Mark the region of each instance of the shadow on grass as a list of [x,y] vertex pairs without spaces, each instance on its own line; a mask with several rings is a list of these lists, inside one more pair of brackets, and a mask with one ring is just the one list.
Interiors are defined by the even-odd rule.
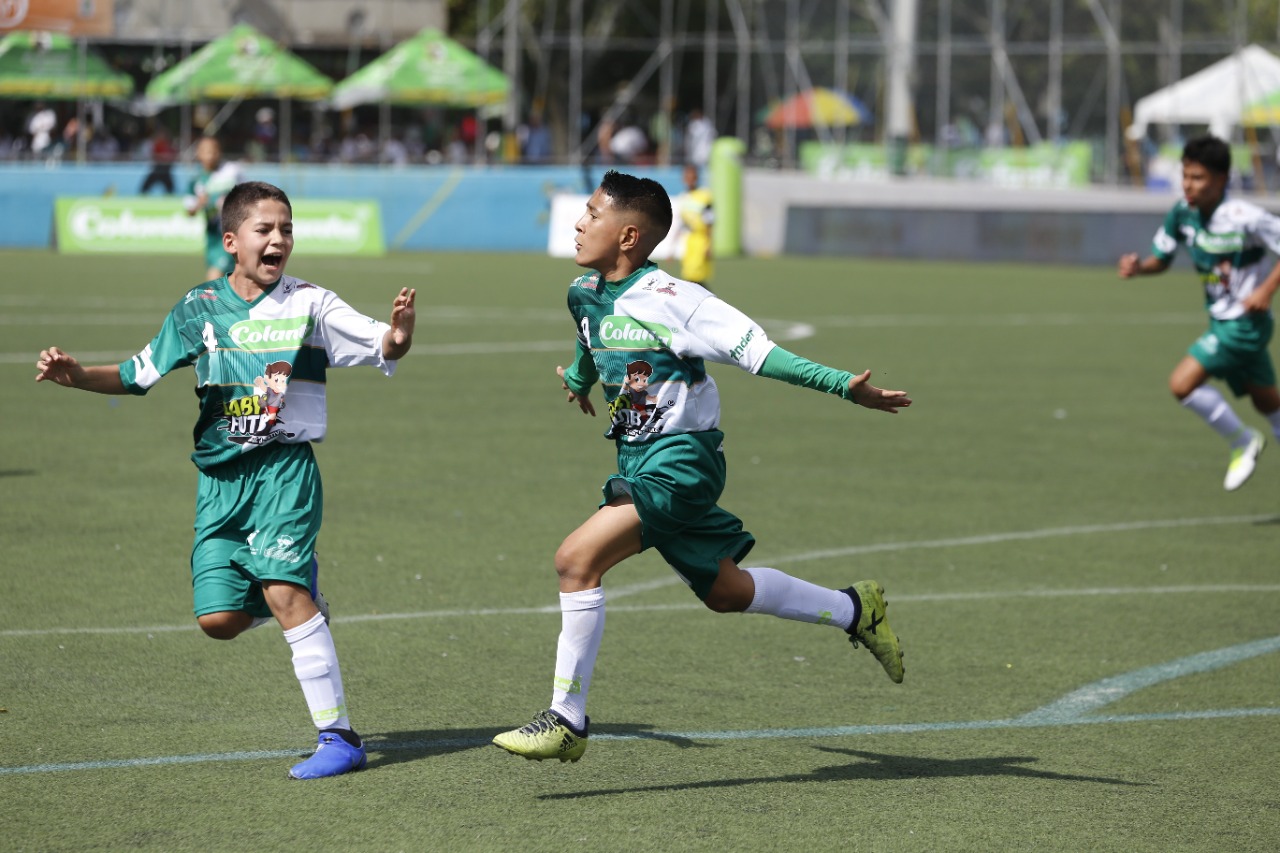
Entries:
[[[439,730],[426,730],[374,733],[365,733],[364,739],[370,755],[369,766],[374,767],[418,760],[483,747],[489,747],[494,736],[509,729],[505,728],[489,729]],[[681,749],[698,748],[711,748],[711,744],[699,743],[690,739],[653,731],[651,726],[640,724],[595,725],[591,729],[591,735],[616,735],[664,742]]]
[[32,469],[7,469],[3,470],[0,470],[0,478],[36,476],[37,472]]
[[1149,784],[1115,778],[1060,773],[1023,766],[1039,760],[1028,756],[981,757],[951,760],[926,757],[893,755],[826,747],[814,747],[818,751],[860,758],[859,762],[819,767],[812,772],[750,778],[721,779],[692,782],[540,795],[540,800],[558,800],[622,794],[739,787],[747,785],[786,782],[892,781],[896,780],[1001,776],[1128,786],[1145,786]]

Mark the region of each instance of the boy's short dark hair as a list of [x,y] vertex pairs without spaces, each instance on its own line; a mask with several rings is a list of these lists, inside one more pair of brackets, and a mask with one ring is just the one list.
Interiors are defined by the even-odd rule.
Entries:
[[666,237],[671,228],[673,216],[670,199],[664,188],[655,180],[638,177],[609,169],[602,178],[600,188],[613,202],[620,209],[639,213],[649,220],[654,229],[651,250]]
[[1191,140],[1186,143],[1183,150],[1182,160],[1199,164],[1209,171],[1219,174],[1229,174],[1231,170],[1231,153],[1229,145],[1224,141],[1212,135],[1206,135]]
[[283,190],[271,184],[259,181],[251,181],[238,184],[230,190],[224,198],[221,214],[221,226],[224,233],[236,233],[254,205],[261,201],[270,200],[281,202],[292,211],[291,203]]

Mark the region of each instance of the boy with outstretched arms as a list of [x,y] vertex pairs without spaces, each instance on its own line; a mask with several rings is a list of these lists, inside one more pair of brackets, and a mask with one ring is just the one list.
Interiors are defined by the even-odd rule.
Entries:
[[902,656],[897,638],[885,619],[884,591],[876,581],[861,581],[842,591],[823,588],[770,568],[739,568],[755,540],[737,517],[718,506],[726,474],[717,387],[704,368],[709,360],[831,394],[871,409],[892,413],[912,404],[905,392],[880,389],[869,383],[870,371],[855,375],[816,364],[777,347],[758,324],[699,285],[666,275],[648,257],[671,227],[672,208],[665,190],[657,182],[609,171],[578,221],[575,262],[592,271],[569,286],[569,309],[577,327],[577,359],[567,368],[557,368],[569,401],[591,416],[597,415],[589,390],[599,381],[604,393],[608,437],[616,443],[619,472],[605,482],[600,509],[566,538],[555,555],[562,614],[550,707],[524,726],[498,735],[493,743],[523,758],[578,761],[589,738],[586,701],[606,619],[602,578],[611,567],[648,548],[655,548],[708,608],[716,612],[760,613],[842,629],[855,646],[865,644],[895,683],[903,680]]
[[415,322],[415,290],[403,288],[394,299],[389,325],[358,313],[329,289],[283,274],[294,245],[290,202],[284,192],[268,183],[241,183],[229,192],[222,207],[223,246],[236,260],[233,272],[192,289],[170,312],[154,339],[138,355],[118,365],[84,366],[56,346],[40,352],[36,380],[107,394],[143,394],[174,369],[193,366],[200,405],[192,458],[199,470],[194,544],[191,559],[194,611],[199,626],[210,638],[228,640],[275,617],[291,649],[294,669],[320,738],[314,755],[290,768],[292,779],[323,778],[361,769],[367,761],[364,745],[350,723],[325,600],[318,590],[315,545],[321,524],[324,493],[310,442],[325,438],[325,381],[327,368],[370,365],[390,376],[411,345]]

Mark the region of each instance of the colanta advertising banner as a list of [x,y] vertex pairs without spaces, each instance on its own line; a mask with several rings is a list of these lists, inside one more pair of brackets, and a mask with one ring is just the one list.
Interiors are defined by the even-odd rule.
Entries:
[[[58,252],[69,254],[196,254],[204,249],[204,216],[187,216],[179,197],[60,197],[55,200],[55,233]],[[308,255],[384,255],[385,249],[379,202],[372,200],[307,199],[293,202],[295,249]]]

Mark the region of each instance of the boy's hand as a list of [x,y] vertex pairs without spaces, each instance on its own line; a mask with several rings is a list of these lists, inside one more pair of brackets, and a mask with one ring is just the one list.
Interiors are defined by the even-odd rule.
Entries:
[[1117,264],[1117,270],[1119,277],[1126,279],[1133,277],[1139,273],[1140,269],[1139,265],[1140,261],[1139,255],[1135,253],[1129,253],[1120,257]]
[[402,288],[393,302],[393,308],[390,321],[394,341],[398,344],[406,344],[411,342],[416,322],[416,310],[415,305],[416,289]]
[[562,389],[568,391],[566,402],[572,402],[577,401],[581,411],[594,417],[596,414],[593,404],[588,396],[579,396],[570,390],[567,384],[564,380],[565,369],[561,366],[557,366],[556,371],[562,381]]
[[416,312],[415,305],[416,289],[402,288],[394,300],[390,321],[390,327],[383,339],[383,357],[389,361],[398,360],[408,353],[411,345],[416,321]]
[[848,397],[852,402],[870,409],[896,414],[900,408],[908,407],[913,403],[905,391],[888,390],[879,388],[868,383],[871,373],[868,369],[860,375],[853,376],[848,382]]
[[85,374],[85,370],[75,358],[55,347],[41,351],[37,363],[39,372],[35,378],[36,382],[45,381],[52,381],[60,385],[73,388],[78,387]]

